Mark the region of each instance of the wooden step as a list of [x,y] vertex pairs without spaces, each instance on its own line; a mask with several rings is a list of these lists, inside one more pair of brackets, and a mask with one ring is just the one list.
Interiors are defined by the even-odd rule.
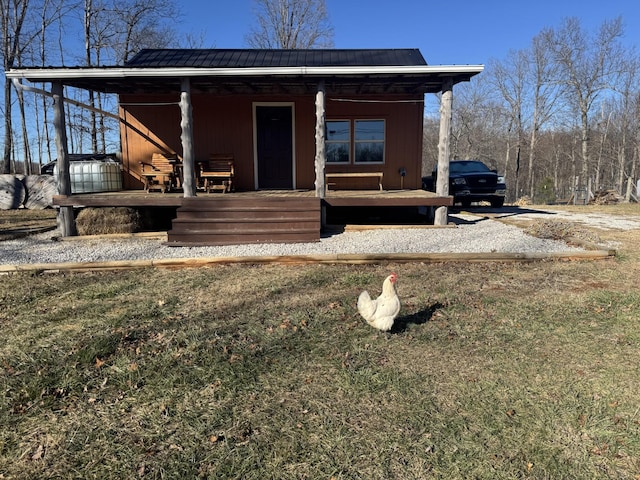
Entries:
[[234,197],[232,193],[223,198],[203,197],[185,198],[183,204],[177,211],[177,216],[172,223],[172,228],[168,233],[167,245],[180,246],[227,245],[238,244],[312,242],[320,240],[321,220],[321,199],[311,198],[269,197]]

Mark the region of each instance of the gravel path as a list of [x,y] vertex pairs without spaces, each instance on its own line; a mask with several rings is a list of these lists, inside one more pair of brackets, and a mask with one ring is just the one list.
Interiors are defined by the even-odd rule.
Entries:
[[449,218],[457,224],[457,228],[415,228],[350,231],[323,237],[320,242],[289,244],[263,244],[208,247],[170,247],[155,239],[92,239],[72,241],[53,241],[56,232],[49,232],[15,240],[0,242],[0,265],[12,265],[40,263],[95,262],[126,260],[141,260],[181,258],[343,254],[416,253],[549,253],[581,251],[561,241],[540,239],[526,234],[519,228],[484,217],[466,214],[454,214]]

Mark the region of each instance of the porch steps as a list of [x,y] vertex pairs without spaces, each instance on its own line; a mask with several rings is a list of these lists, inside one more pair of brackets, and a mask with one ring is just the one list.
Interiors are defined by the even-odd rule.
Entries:
[[270,197],[221,195],[203,197],[183,198],[182,206],[177,209],[177,216],[172,222],[172,228],[168,233],[167,244],[171,246],[198,246],[264,243],[314,242],[320,240],[321,222],[321,209],[320,200],[316,198],[298,198],[271,196]]

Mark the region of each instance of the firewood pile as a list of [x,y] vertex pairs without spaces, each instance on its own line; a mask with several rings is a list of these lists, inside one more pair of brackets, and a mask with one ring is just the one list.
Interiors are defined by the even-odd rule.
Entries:
[[597,205],[603,205],[616,204],[625,200],[617,191],[613,190],[600,190],[594,194],[594,199],[590,202]]

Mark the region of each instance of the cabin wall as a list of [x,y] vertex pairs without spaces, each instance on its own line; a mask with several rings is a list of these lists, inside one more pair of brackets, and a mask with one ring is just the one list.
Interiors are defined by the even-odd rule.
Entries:
[[[381,119],[385,120],[385,164],[359,165],[335,165],[327,164],[326,172],[354,172],[383,171],[383,185],[385,189],[398,189],[402,186],[407,189],[421,189],[422,138],[424,107],[423,96],[397,96],[350,98],[346,101],[341,97],[328,97],[326,101],[326,120],[350,119],[354,120]],[[340,187],[372,187],[372,179],[350,180],[350,182],[340,179]],[[402,167],[407,171],[402,183],[399,171]]]
[[[238,190],[253,190],[255,185],[254,168],[254,103],[294,103],[295,161],[295,187],[303,189],[313,189],[315,178],[314,166],[315,148],[315,95],[258,97],[247,95],[216,96],[192,93],[195,161],[207,159],[211,153],[234,154],[236,177],[234,183]],[[326,101],[326,119],[385,119],[385,165],[327,165],[327,171],[383,171],[385,189],[398,189],[401,185],[399,169],[405,168],[404,188],[416,189],[421,187],[421,166],[423,103],[423,96],[385,96],[382,102],[375,102],[373,97],[353,98],[347,101],[328,95]],[[126,189],[141,189],[143,184],[139,179],[140,162],[149,161],[154,151],[181,155],[179,94],[171,95],[120,95],[121,136]],[[357,180],[339,185],[345,188],[371,188],[371,179]]]

